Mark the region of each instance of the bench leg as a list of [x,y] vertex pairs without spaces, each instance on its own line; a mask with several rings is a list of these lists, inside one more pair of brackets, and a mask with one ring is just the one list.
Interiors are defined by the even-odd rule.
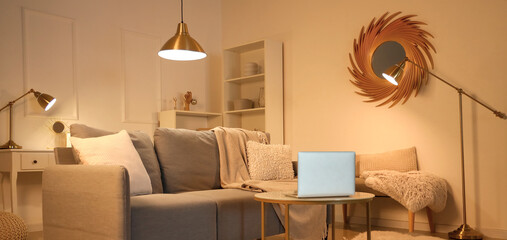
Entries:
[[347,208],[347,204],[342,204],[342,210],[343,220],[344,224],[348,224]]
[[432,213],[431,209],[428,207],[426,207],[426,212],[428,220],[430,231],[431,233],[435,233],[435,228],[433,220]]
[[408,217],[409,225],[408,229],[410,233],[413,232],[414,232],[414,227],[415,213],[410,211],[408,211]]

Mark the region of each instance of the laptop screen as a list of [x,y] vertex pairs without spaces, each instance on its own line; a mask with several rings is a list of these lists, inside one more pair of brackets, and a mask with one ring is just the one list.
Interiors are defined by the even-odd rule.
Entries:
[[345,151],[331,151],[327,152],[298,152],[298,197],[320,197],[343,196],[353,195],[355,192],[355,152]]

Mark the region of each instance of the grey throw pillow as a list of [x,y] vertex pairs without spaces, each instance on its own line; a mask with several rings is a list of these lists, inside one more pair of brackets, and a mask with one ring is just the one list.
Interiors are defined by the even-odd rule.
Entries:
[[187,191],[216,189],[220,188],[219,165],[219,157],[217,141],[215,135],[212,131],[196,131],[184,129],[177,129],[157,128],[154,134],[154,143],[161,168],[162,177],[164,192],[171,193]]
[[[155,152],[154,147],[150,138],[147,134],[140,131],[129,131],[128,133],[135,148],[139,154],[145,168],[150,178],[152,187],[152,193],[162,193],[163,191],[160,168],[156,153]],[[115,132],[108,131],[100,129],[90,127],[86,125],[82,124],[72,124],[70,127],[71,136],[81,138],[101,137],[102,136],[114,134]]]

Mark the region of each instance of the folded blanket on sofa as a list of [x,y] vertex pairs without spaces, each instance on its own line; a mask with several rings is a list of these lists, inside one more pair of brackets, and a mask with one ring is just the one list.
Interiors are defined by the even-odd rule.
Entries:
[[[213,129],[217,139],[220,161],[220,174],[221,184],[223,188],[234,188],[259,192],[278,191],[295,192],[297,189],[297,180],[279,180],[267,181],[251,180],[248,170],[248,163],[246,151],[246,143],[249,141],[255,141],[264,143],[268,143],[266,135],[261,132],[235,128],[228,128],[218,127]],[[326,235],[326,205],[296,205],[291,207],[289,223],[292,227],[290,233],[294,240],[312,240],[323,239]],[[284,223],[284,206],[280,204],[273,204],[274,208],[283,225]],[[314,230],[319,228],[319,232]]]
[[447,186],[445,180],[432,174],[420,171],[401,172],[389,170],[382,170],[380,171],[366,171],[361,174],[361,178],[365,179],[366,186],[378,191],[384,193],[397,201],[412,212],[416,212],[427,206],[433,211],[437,212],[441,211],[445,208],[447,196]]

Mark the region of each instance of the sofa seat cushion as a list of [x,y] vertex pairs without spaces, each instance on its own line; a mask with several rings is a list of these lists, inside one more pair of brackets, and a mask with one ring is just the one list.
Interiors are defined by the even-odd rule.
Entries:
[[[253,199],[256,192],[252,192],[236,189],[217,189],[212,190],[188,192],[187,194],[208,199],[214,201],[217,207],[217,218],[218,240],[226,240],[257,239],[261,237],[261,203]],[[272,204],[265,204],[266,218],[266,236],[283,233],[283,228],[273,208]]]
[[131,226],[132,240],[198,239],[216,240],[217,232],[216,219],[217,207],[216,203],[207,197],[186,193],[179,194],[155,194],[131,197]]
[[365,183],[365,179],[361,178],[355,178],[355,188],[356,192],[365,192],[374,194],[377,197],[388,197],[387,194],[380,192],[371,188],[367,187]]

